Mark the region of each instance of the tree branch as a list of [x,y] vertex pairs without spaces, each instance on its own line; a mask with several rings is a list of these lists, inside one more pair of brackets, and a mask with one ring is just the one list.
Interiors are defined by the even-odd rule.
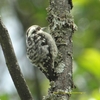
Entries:
[[1,18],[0,20],[0,41],[4,55],[5,56],[6,64],[8,68],[9,71],[14,83],[19,95],[21,99],[22,100],[33,100],[33,99],[29,90],[26,84],[25,79],[24,79],[22,74],[18,63],[14,52],[10,38],[7,30],[1,21]]
[[70,13],[70,11],[72,8],[72,0],[50,0],[50,4],[48,8],[47,7],[48,15],[49,27],[51,35],[53,36],[56,42],[58,49],[59,50],[57,59],[55,61],[55,72],[56,72],[58,77],[57,80],[53,81],[52,80],[50,84],[51,86],[49,90],[48,95],[49,96],[45,96],[43,100],[69,100],[69,99],[71,95],[72,88],[74,88],[74,86],[72,76],[72,56],[73,52],[72,51],[73,47],[72,40],[72,36],[75,30],[76,30],[76,25],[75,27],[74,21]]

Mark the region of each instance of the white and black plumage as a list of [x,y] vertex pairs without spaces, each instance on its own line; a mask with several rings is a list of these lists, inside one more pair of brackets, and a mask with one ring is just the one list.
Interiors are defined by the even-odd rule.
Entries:
[[45,74],[47,78],[51,81],[56,79],[56,73],[54,71],[54,60],[57,56],[58,51],[57,48],[56,44],[54,40],[50,34],[46,32],[43,31],[43,27],[42,29],[41,27],[37,25],[32,25],[34,26],[29,27],[26,33],[26,38],[27,52],[27,56],[30,60],[32,63],[33,64],[34,64]]

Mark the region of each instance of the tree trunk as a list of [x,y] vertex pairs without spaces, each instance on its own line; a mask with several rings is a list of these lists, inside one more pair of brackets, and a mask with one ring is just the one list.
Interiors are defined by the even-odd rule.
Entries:
[[72,52],[73,48],[72,41],[72,36],[75,30],[76,30],[76,26],[75,25],[72,17],[70,13],[70,11],[72,8],[72,1],[70,0],[50,0],[50,4],[48,8],[47,7],[48,14],[48,18],[50,34],[53,36],[56,42],[56,44],[58,48],[58,55],[55,61],[54,68],[55,66],[55,72],[56,72],[58,77],[55,81],[51,81],[50,84],[51,86],[49,90],[48,95],[43,98],[43,100],[69,100],[69,99],[71,95],[72,88],[74,88],[74,86],[72,76]]

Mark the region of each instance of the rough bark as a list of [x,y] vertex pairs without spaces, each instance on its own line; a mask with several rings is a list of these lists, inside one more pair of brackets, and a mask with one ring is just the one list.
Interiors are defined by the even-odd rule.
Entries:
[[43,98],[43,100],[69,100],[70,96],[71,96],[71,92],[74,87],[72,76],[72,53],[73,55],[72,49],[73,51],[72,36],[73,34],[76,29],[76,27],[74,23],[73,17],[71,16],[70,11],[72,8],[73,7],[72,2],[71,0],[50,0],[50,4],[48,8],[47,7],[48,15],[48,19],[47,17],[49,24],[49,29],[51,34],[54,38],[56,42],[59,52],[58,51],[58,56],[55,61],[55,72],[56,72],[58,77],[55,81],[51,81],[50,84],[51,86],[49,90],[48,95]]
[[9,34],[7,30],[4,26],[2,22],[1,23],[1,18],[0,21],[0,43],[5,57],[6,63],[7,66],[9,71],[14,83],[19,95],[21,99],[22,100],[33,100],[33,99],[29,90],[26,84],[25,79],[24,79],[22,74],[18,63],[13,49],[12,44],[10,39]]

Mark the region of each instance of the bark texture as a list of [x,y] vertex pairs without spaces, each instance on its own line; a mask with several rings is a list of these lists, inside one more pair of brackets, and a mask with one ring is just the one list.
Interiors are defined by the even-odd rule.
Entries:
[[50,4],[48,8],[47,7],[48,15],[48,19],[47,17],[49,24],[49,29],[51,34],[54,38],[59,51],[58,54],[58,55],[55,61],[55,72],[56,72],[58,77],[55,81],[51,81],[50,84],[51,86],[49,90],[48,95],[43,98],[43,100],[69,100],[71,93],[73,87],[74,89],[74,86],[72,76],[72,57],[73,51],[72,53],[73,48],[72,41],[72,36],[75,30],[76,30],[76,26],[75,26],[73,18],[70,13],[70,11],[72,8],[73,7],[72,2],[71,0],[50,0]]
[[0,43],[5,57],[6,63],[7,66],[10,74],[12,78],[16,88],[21,99],[22,100],[33,100],[33,99],[29,90],[26,84],[25,79],[24,79],[22,74],[18,63],[14,52],[12,44],[10,39],[9,34],[7,30],[1,21],[1,18],[0,21]]

